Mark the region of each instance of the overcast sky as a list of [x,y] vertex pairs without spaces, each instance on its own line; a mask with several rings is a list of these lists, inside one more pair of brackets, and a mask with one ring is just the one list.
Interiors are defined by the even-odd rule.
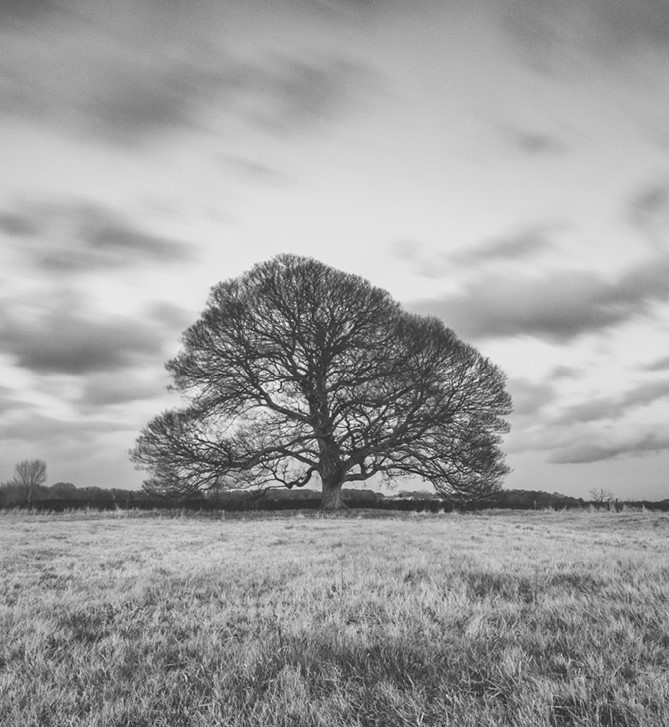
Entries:
[[179,404],[165,392],[164,362],[178,351],[181,332],[200,315],[211,286],[281,252],[304,254],[369,279],[415,311],[437,315],[506,371],[515,406],[505,447],[513,470],[506,486],[584,495],[602,486],[620,497],[669,498],[669,4],[664,0],[207,0],[0,0],[0,480],[10,479],[15,462],[28,457],[47,460],[49,482],[136,488],[143,479],[126,457],[142,425],[167,406]]

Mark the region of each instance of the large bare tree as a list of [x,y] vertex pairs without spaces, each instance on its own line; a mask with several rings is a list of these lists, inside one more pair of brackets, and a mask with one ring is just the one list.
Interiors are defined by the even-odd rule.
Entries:
[[199,320],[184,332],[182,352],[167,364],[176,388],[189,402],[183,408],[165,411],[145,427],[130,455],[137,465],[152,472],[145,485],[149,491],[181,494],[221,487],[284,485],[289,488],[305,486],[317,475],[321,482],[323,509],[342,507],[342,485],[380,475],[388,479],[413,475],[429,480],[439,493],[479,497],[496,491],[508,470],[499,446],[511,405],[503,373],[436,318],[411,315],[385,292],[364,280],[308,258],[282,255],[212,289],[208,305]]
[[47,477],[46,472],[46,463],[42,460],[37,459],[33,460],[24,460],[15,465],[15,469],[12,483],[26,493],[27,497],[28,508],[32,507],[33,502],[33,498],[39,487],[43,486],[46,482]]

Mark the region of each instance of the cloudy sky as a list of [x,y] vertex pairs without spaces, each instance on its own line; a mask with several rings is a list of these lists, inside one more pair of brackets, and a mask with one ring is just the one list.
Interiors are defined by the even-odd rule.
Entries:
[[24,0],[0,0],[0,480],[10,479],[15,463],[24,458],[45,458],[50,482],[135,488],[142,482],[126,455],[142,425],[173,401],[165,392],[164,362],[178,350],[180,334],[202,311],[210,286],[282,251],[308,255],[371,280],[415,311],[437,315],[506,371],[516,408],[506,446],[512,471],[507,486],[584,495],[602,486],[620,497],[669,498],[669,4],[664,0]]

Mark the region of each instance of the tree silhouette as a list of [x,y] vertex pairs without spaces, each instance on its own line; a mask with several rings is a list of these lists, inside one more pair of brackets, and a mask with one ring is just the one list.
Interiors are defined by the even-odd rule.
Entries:
[[499,445],[511,404],[502,372],[437,319],[408,314],[387,293],[364,280],[308,258],[282,255],[212,289],[208,305],[199,320],[184,332],[182,352],[167,364],[177,390],[190,401],[185,408],[165,411],[144,427],[130,456],[139,467],[152,472],[145,484],[147,491],[183,494],[224,487],[284,485],[289,488],[303,486],[319,475],[324,510],[342,507],[341,485],[380,475],[388,479],[414,474],[432,483],[439,493],[480,497],[498,490],[507,470]]
[[610,503],[614,501],[615,497],[612,492],[606,489],[602,488],[591,488],[589,492],[591,500],[596,503]]
[[34,495],[39,487],[43,486],[46,481],[46,463],[38,459],[33,460],[24,460],[16,464],[12,483],[26,492],[27,495],[28,507],[32,507]]

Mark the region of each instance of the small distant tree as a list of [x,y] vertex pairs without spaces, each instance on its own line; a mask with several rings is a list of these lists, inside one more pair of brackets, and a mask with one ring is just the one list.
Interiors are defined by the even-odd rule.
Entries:
[[613,502],[615,498],[614,494],[610,491],[603,488],[594,488],[589,491],[591,500],[596,503],[603,504],[607,504]]
[[214,288],[203,316],[183,334],[184,351],[166,365],[178,390],[190,401],[186,408],[163,412],[144,428],[131,455],[138,466],[153,473],[144,486],[151,492],[188,494],[203,490],[257,486],[302,487],[318,476],[322,489],[322,509],[343,508],[342,485],[379,475],[388,479],[414,475],[430,482],[440,494],[482,498],[498,490],[508,469],[499,446],[512,405],[501,371],[436,318],[409,314],[387,293],[359,277],[336,270],[312,259],[284,254]]
[[42,460],[37,459],[33,460],[23,460],[16,465],[12,482],[26,493],[28,508],[32,507],[34,496],[40,487],[44,486],[47,477],[46,472],[46,463]]

